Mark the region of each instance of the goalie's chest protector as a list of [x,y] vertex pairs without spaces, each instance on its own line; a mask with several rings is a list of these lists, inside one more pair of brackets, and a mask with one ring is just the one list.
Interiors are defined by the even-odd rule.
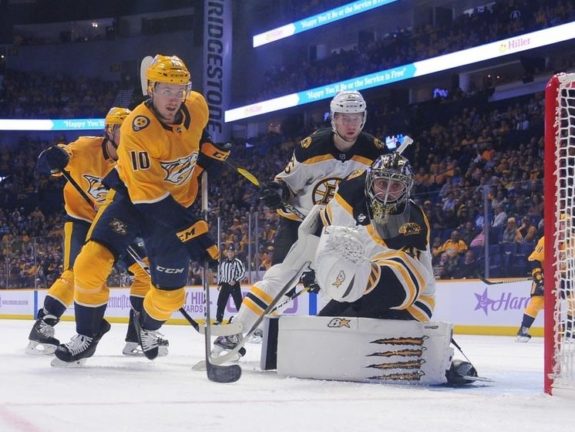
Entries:
[[371,256],[392,250],[402,250],[412,256],[429,255],[429,226],[423,211],[416,205],[409,203],[409,218],[401,225],[397,227],[397,231],[384,240],[370,222],[365,195],[365,185],[366,171],[350,177],[351,178],[341,184],[337,194],[325,209],[324,222],[330,225],[356,227],[360,233],[362,242],[365,246],[367,255]]

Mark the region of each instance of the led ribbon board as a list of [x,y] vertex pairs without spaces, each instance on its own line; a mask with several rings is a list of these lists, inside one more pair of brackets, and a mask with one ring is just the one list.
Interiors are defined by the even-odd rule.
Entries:
[[314,102],[333,97],[340,90],[362,90],[385,85],[454,68],[516,53],[561,42],[575,38],[575,21],[573,22],[502,40],[456,52],[416,62],[338,82],[248,105],[225,111],[225,121],[230,122],[305,104]]
[[399,0],[359,0],[347,4],[312,16],[253,36],[253,48],[258,47],[299,33],[317,28],[376,8],[398,1]]
[[12,119],[0,119],[0,130],[16,131],[20,130],[35,131],[62,131],[85,130],[103,130],[105,126],[104,118],[99,119],[83,119],[47,120]]

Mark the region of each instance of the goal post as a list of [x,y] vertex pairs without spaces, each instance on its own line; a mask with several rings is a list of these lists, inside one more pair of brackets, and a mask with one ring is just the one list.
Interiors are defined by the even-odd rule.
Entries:
[[568,74],[562,73],[552,77],[548,83],[545,92],[545,135],[544,188],[545,204],[544,217],[545,253],[544,272],[545,277],[544,366],[544,391],[550,394],[575,396],[575,205],[575,73]]

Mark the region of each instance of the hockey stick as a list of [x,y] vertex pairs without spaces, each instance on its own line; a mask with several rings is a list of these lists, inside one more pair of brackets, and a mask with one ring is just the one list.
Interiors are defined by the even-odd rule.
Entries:
[[282,288],[263,312],[259,316],[246,333],[242,336],[240,338],[236,346],[226,353],[214,358],[210,356],[205,362],[199,362],[193,366],[193,370],[201,370],[206,367],[211,363],[212,365],[220,365],[230,360],[235,359],[256,330],[267,315],[276,309],[276,307],[286,292],[287,292],[297,284],[301,275],[304,271],[311,263],[310,261],[305,261],[298,269],[296,273]]
[[[241,367],[237,364],[225,366],[214,364],[210,361],[211,343],[211,329],[209,283],[208,278],[209,265],[207,259],[204,263],[202,270],[203,285],[205,296],[206,314],[206,324],[204,337],[205,347],[205,360],[207,376],[210,381],[221,383],[230,383],[238,381],[241,377],[242,371]],[[208,181],[207,172],[205,172],[202,178],[201,187],[202,211],[204,219],[207,220],[208,216]]]
[[510,281],[491,281],[483,277],[479,277],[479,279],[483,282],[488,285],[494,285],[507,284],[523,282],[532,280],[532,278],[523,278],[518,280]]
[[[258,188],[262,187],[258,179],[249,171],[247,169],[240,166],[234,161],[228,158],[223,162],[238,173],[251,183]],[[306,217],[296,207],[286,202],[281,202],[284,209],[291,212],[303,220]]]

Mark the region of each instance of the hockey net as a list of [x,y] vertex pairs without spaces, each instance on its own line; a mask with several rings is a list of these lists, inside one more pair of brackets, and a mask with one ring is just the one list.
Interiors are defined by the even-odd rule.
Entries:
[[545,261],[544,265],[545,285],[545,374],[544,383],[545,391],[550,394],[575,396],[575,156],[575,73],[555,75],[549,82],[546,89],[545,130]]

